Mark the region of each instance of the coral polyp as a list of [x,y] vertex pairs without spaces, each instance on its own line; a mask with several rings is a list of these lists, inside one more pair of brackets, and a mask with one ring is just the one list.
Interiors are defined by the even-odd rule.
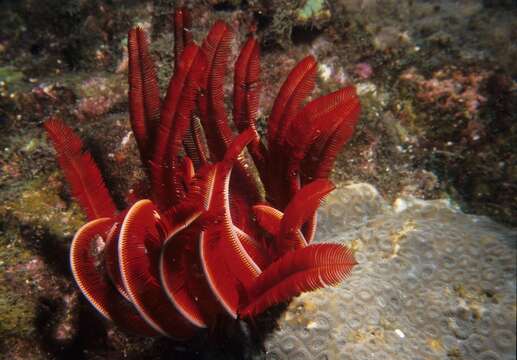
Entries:
[[190,34],[188,10],[180,9],[175,12],[175,69],[165,96],[161,98],[154,64],[149,53],[147,36],[141,28],[130,30],[128,39],[130,120],[147,180],[149,190],[124,209],[117,209],[100,171],[79,137],[60,119],[54,117],[44,124],[56,150],[60,165],[69,183],[74,197],[86,212],[89,222],[78,230],[72,242],[70,256],[73,275],[82,293],[102,315],[127,331],[146,336],[166,336],[181,340],[190,338],[203,329],[211,327],[222,318],[254,318],[274,305],[287,301],[303,292],[338,284],[349,275],[356,262],[351,249],[339,244],[312,244],[317,226],[316,212],[321,202],[334,186],[328,179],[336,157],[352,134],[360,112],[360,104],[353,85],[304,103],[315,85],[316,61],[311,55],[302,59],[289,74],[278,94],[267,123],[266,142],[262,139],[256,125],[260,94],[260,72],[259,43],[253,34],[249,35],[234,65],[233,116],[226,113],[223,88],[233,34],[231,27],[221,20],[215,23],[201,46],[195,45]]

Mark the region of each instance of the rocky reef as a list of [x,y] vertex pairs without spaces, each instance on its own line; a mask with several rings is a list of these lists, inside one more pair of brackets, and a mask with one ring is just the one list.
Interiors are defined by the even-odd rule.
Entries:
[[515,359],[516,247],[517,231],[505,228],[485,217],[466,215],[444,200],[423,201],[412,197],[400,197],[392,204],[388,204],[371,185],[363,183],[346,185],[333,193],[319,214],[320,238],[350,245],[356,249],[356,256],[360,264],[347,283],[336,289],[324,289],[311,294],[302,295],[291,303],[278,322],[278,327],[266,340],[267,358],[276,359],[292,358],[299,359]]
[[[355,136],[340,157],[333,178],[340,186],[320,213],[319,238],[353,245],[360,265],[343,289],[322,291],[295,299],[278,318],[278,327],[266,335],[259,358],[388,358],[457,359],[515,359],[515,232],[510,226],[517,226],[517,122],[516,45],[512,37],[517,18],[514,1],[408,1],[344,0],[326,1],[235,0],[185,1],[197,22],[194,37],[198,41],[215,19],[222,18],[233,25],[241,41],[251,25],[255,25],[262,49],[262,124],[286,72],[308,52],[316,56],[320,65],[315,97],[351,83],[356,83],[364,110]],[[58,113],[84,138],[107,178],[116,198],[122,199],[130,182],[141,177],[140,166],[126,111],[127,30],[138,23],[151,32],[162,86],[166,86],[172,64],[170,16],[175,0],[133,1],[74,0],[8,1],[0,2],[0,198],[0,357],[12,359],[122,358],[155,359],[165,353],[194,358],[238,358],[243,355],[223,342],[206,354],[163,340],[145,340],[129,337],[95,317],[73,284],[67,260],[71,236],[84,221],[84,216],[72,200],[40,125],[48,115]]]
[[[340,287],[325,289],[296,298],[278,315],[278,308],[259,320],[263,323],[271,323],[262,345],[256,343],[257,339],[247,339],[248,353],[236,353],[231,340],[223,341],[208,350],[201,350],[198,345],[185,346],[168,344],[162,340],[147,340],[128,337],[92,316],[94,312],[78,296],[77,291],[45,264],[45,258],[21,254],[17,255],[18,266],[2,262],[4,280],[19,291],[25,287],[32,297],[20,298],[4,289],[2,332],[4,341],[9,345],[8,358],[19,358],[25,342],[37,339],[43,344],[31,350],[31,358],[62,358],[68,354],[83,354],[88,360],[109,354],[110,358],[152,358],[166,351],[190,358],[236,358],[240,356],[262,359],[515,359],[516,248],[517,231],[506,228],[485,217],[465,214],[445,200],[424,201],[410,196],[398,198],[392,205],[386,201],[373,186],[365,183],[353,183],[337,189],[319,212],[319,231],[317,241],[329,241],[347,244],[353,248],[359,263],[351,278]],[[89,333],[87,326],[95,326],[97,330]],[[31,328],[34,320],[37,325],[36,329]]]

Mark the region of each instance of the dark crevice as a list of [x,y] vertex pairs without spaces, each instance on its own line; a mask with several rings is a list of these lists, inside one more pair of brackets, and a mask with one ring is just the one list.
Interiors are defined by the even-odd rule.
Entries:
[[260,32],[267,28],[267,27],[271,25],[273,19],[272,17],[267,15],[262,12],[254,12],[254,18],[256,22],[257,26],[257,31]]
[[238,7],[230,1],[224,1],[213,5],[213,9],[216,11],[227,11],[229,12],[237,10]]
[[44,261],[49,267],[51,271],[67,278],[71,278],[71,274],[69,262],[69,252],[68,241],[53,235],[46,229],[42,229],[29,223],[19,224],[20,232],[26,246],[35,251],[42,257]]
[[93,312],[90,305],[83,300],[75,310],[79,312],[76,327],[77,330],[71,339],[64,341],[57,340],[55,335],[57,327],[59,323],[56,314],[63,313],[64,303],[59,300],[41,297],[38,301],[35,324],[42,350],[50,354],[52,359],[60,360],[71,359],[87,359],[88,349],[96,349],[96,353],[101,355],[103,351],[98,349],[107,349],[106,338],[106,330],[103,320]]
[[294,45],[311,44],[323,31],[311,26],[293,26],[291,34],[291,40]]

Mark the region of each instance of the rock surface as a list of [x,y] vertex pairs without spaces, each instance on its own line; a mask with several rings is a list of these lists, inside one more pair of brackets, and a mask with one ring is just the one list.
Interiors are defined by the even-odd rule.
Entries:
[[[341,289],[328,290],[295,299],[265,342],[269,357],[296,358],[295,354],[325,358],[409,358],[515,359],[515,233],[485,218],[465,215],[443,201],[423,202],[407,197],[390,206],[394,199],[410,195],[428,199],[450,196],[467,212],[487,215],[506,224],[517,225],[517,67],[517,42],[513,41],[517,18],[515,0],[432,0],[346,0],[324,1],[275,0],[262,1],[188,0],[195,19],[194,36],[199,42],[216,19],[223,19],[234,26],[240,44],[255,21],[261,43],[262,87],[260,122],[262,129],[281,81],[296,62],[311,53],[321,65],[314,96],[354,83],[361,93],[362,117],[353,139],[338,160],[334,180],[372,183],[382,196],[369,186],[357,184],[335,191],[322,212],[318,238],[353,243],[361,264]],[[83,214],[73,200],[40,125],[48,115],[59,114],[83,137],[99,163],[116,198],[121,202],[130,184],[142,174],[126,111],[127,29],[138,24],[150,31],[162,89],[166,88],[173,63],[170,18],[175,0],[118,1],[90,0],[0,1],[0,83],[0,355],[0,359],[146,359],[169,358],[241,359],[246,356],[238,350],[225,351],[239,341],[230,336],[217,354],[205,345],[172,344],[164,339],[142,339],[128,336],[100,319],[78,290],[70,274],[67,249],[74,233],[84,222]]]
[[516,283],[516,231],[509,230],[484,217],[466,215],[453,207],[446,200],[424,201],[413,198],[398,198],[392,206],[384,201],[375,188],[367,184],[353,184],[334,191],[319,214],[318,240],[330,240],[351,245],[355,250],[359,264],[348,279],[338,288],[330,288],[303,295],[293,300],[278,322],[278,328],[266,339],[267,359],[406,359],[515,359]]

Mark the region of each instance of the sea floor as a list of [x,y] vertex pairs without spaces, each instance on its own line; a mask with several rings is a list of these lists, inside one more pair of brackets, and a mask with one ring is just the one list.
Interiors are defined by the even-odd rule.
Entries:
[[3,0],[0,9],[0,359],[239,359],[243,358],[300,359],[516,359],[517,119],[517,44],[514,39],[517,26],[516,1],[450,0],[333,0],[329,1],[237,0],[184,1],[192,10],[194,40],[200,41],[215,20],[222,19],[233,25],[236,35],[233,57],[253,24],[261,46],[261,86],[259,132],[263,130],[278,89],[291,68],[307,54],[315,55],[319,64],[314,97],[354,83],[360,96],[362,112],[355,134],[338,159],[332,178],[338,186],[319,213],[318,241],[335,241],[354,248],[359,264],[342,286],[304,295],[262,317],[260,337],[248,338],[255,330],[238,324],[235,336],[214,343],[199,338],[192,344],[176,344],[164,339],[142,339],[128,336],[100,319],[78,291],[70,272],[68,248],[73,235],[86,218],[72,198],[41,124],[50,116],[58,114],[85,140],[118,204],[122,203],[130,185],[143,176],[127,113],[127,30],[138,24],[151,33],[151,51],[157,63],[161,90],[166,89],[174,60],[170,19],[176,0],[124,1],[86,0]]

